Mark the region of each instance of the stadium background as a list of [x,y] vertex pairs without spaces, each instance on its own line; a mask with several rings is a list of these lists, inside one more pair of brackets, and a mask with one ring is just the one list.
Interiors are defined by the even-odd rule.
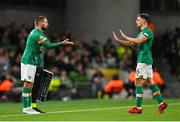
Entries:
[[[5,81],[9,80],[13,82],[11,89],[5,89],[5,94],[1,96],[0,101],[16,101],[20,102],[20,92],[21,88],[20,75],[20,58],[23,51],[27,36],[30,30],[32,29],[34,17],[40,15],[45,15],[48,19],[50,25],[47,32],[51,41],[55,42],[67,37],[74,41],[76,45],[72,47],[62,47],[55,50],[47,50],[45,54],[45,64],[47,69],[52,71],[56,74],[53,80],[54,84],[50,88],[50,94],[48,99],[61,100],[66,100],[84,98],[97,98],[101,96],[101,91],[112,78],[113,75],[118,75],[118,79],[122,80],[124,84],[128,84],[130,80],[126,78],[136,64],[136,56],[137,48],[130,49],[116,44],[113,39],[111,32],[116,31],[120,28],[129,35],[134,36],[138,33],[135,24],[135,17],[137,13],[146,12],[150,14],[153,23],[155,27],[155,40],[153,46],[154,63],[165,82],[165,89],[162,94],[167,98],[176,98],[180,97],[180,89],[178,88],[180,84],[180,68],[179,64],[180,52],[180,20],[179,14],[180,10],[180,0],[120,0],[38,0],[26,0],[22,1],[8,0],[1,0],[0,3],[0,67],[1,84]],[[125,98],[128,93],[124,90],[116,97]],[[101,71],[104,76],[102,76],[94,73]],[[146,92],[146,98],[150,95],[148,89]]]

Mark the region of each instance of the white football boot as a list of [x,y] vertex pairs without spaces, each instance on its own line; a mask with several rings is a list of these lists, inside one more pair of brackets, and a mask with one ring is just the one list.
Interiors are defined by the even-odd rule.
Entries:
[[41,113],[36,111],[30,107],[26,108],[23,108],[23,113],[26,114],[41,114]]

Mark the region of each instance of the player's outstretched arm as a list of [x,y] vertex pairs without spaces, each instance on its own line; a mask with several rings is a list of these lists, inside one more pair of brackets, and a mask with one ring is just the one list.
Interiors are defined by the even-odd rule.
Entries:
[[138,38],[134,38],[126,36],[122,31],[122,30],[119,29],[119,31],[122,37],[126,40],[130,41],[132,43],[136,44],[136,45],[141,43],[147,40],[147,37],[143,35],[142,36]]
[[119,39],[113,31],[112,33],[114,38],[116,42],[121,44],[125,46],[132,46],[132,43],[129,41],[121,40],[120,37]]
[[50,49],[58,47],[65,45],[73,45],[74,43],[69,41],[69,39],[66,39],[61,42],[53,43],[52,44],[49,40],[45,40],[42,44],[43,46]]

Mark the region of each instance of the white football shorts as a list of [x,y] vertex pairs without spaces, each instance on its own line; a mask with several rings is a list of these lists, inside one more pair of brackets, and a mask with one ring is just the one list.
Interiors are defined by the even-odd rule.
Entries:
[[25,81],[32,82],[33,84],[35,77],[36,69],[37,67],[33,65],[27,64],[25,64],[21,63],[21,81]]
[[153,72],[152,65],[148,65],[144,63],[138,63],[136,69],[136,74],[135,78],[143,78],[144,79],[153,78]]

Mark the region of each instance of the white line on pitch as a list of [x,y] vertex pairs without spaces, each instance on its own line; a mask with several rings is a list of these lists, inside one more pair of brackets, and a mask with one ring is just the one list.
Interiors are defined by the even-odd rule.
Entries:
[[[106,110],[121,109],[125,109],[130,108],[135,106],[124,106],[122,107],[116,107],[102,108],[87,109],[70,110],[60,111],[48,112],[45,114],[35,114],[38,115],[42,115],[51,114],[66,113],[72,113],[83,112],[98,111]],[[9,115],[1,115],[0,117],[6,117],[21,116],[28,116],[33,114],[11,114]],[[154,104],[150,105],[145,105],[142,107],[150,107],[157,106],[157,104]],[[170,103],[167,105],[180,105],[180,103]]]

